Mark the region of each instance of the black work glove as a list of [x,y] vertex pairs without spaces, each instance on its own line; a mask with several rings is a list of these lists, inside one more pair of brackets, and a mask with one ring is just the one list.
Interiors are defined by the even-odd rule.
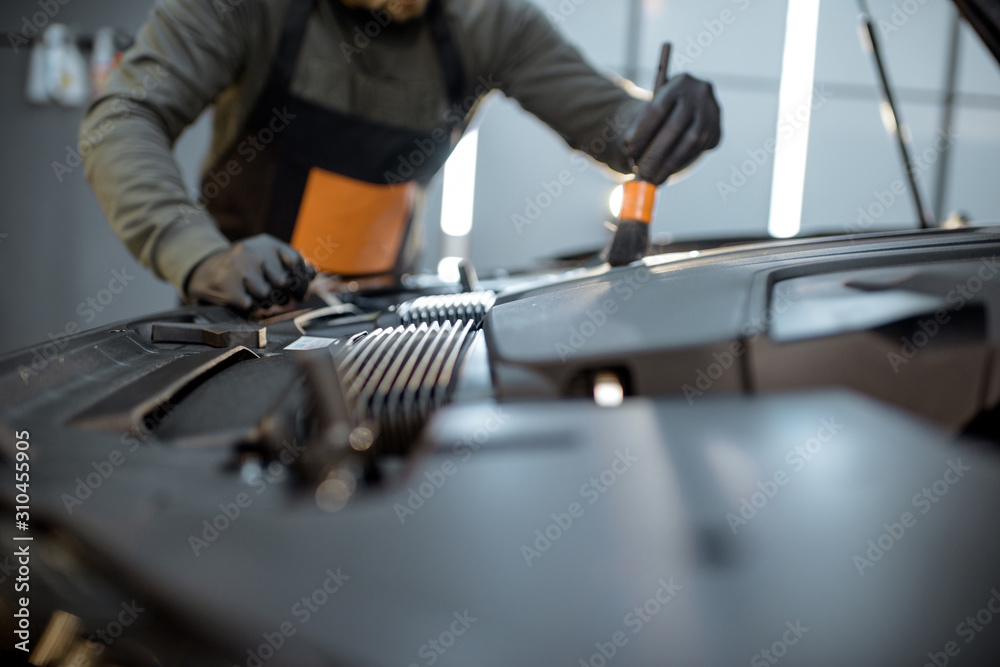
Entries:
[[717,146],[721,138],[720,111],[711,83],[683,74],[670,79],[656,94],[644,114],[636,121],[623,138],[625,148],[635,164],[637,178],[658,186],[663,184],[669,176],[686,168],[702,153]]
[[255,307],[266,307],[286,303],[291,298],[302,299],[316,273],[292,247],[269,235],[263,234],[243,240],[227,249],[208,256],[197,265],[187,280],[185,291],[189,299],[231,306],[247,312]]

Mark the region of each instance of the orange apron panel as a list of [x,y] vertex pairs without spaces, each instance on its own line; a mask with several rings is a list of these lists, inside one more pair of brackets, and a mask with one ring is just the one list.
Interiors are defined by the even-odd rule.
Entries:
[[291,240],[291,244],[318,270],[338,275],[363,275],[389,272],[395,267],[412,209],[417,186],[413,182],[392,186],[367,183],[317,168],[311,168]]

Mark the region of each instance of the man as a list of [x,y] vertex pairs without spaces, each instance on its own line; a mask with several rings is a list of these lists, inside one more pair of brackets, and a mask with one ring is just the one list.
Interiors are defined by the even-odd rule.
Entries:
[[[720,116],[711,85],[687,76],[676,76],[650,103],[630,97],[620,86],[599,74],[555,31],[541,10],[523,0],[159,0],[105,92],[93,102],[80,131],[87,176],[115,232],[143,265],[193,299],[247,309],[278,294],[301,298],[316,268],[333,274],[355,276],[400,273],[413,261],[419,235],[415,223],[426,183],[444,163],[482,96],[497,88],[558,132],[568,143],[617,170],[660,184],[720,141]],[[213,140],[203,173],[201,197],[190,200],[170,150],[179,134],[213,103],[215,108]]]

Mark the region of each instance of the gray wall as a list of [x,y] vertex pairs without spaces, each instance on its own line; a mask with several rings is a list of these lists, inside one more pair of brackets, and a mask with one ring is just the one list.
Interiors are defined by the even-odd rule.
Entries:
[[[0,352],[38,342],[74,323],[87,328],[171,307],[177,302],[174,292],[138,267],[110,231],[78,168],[59,182],[51,168],[74,145],[81,111],[29,106],[22,96],[28,54],[0,48],[0,80],[8,93],[0,97],[4,154],[0,171],[0,277]],[[696,167],[688,177],[663,191],[653,233],[678,237],[765,234],[771,186],[770,162],[725,201],[717,188],[748,155],[774,136],[787,0],[646,0],[639,47],[641,62],[637,83],[650,83],[660,41],[673,40],[677,54],[695,55],[686,70],[715,82],[724,109],[725,143]],[[535,259],[606,243],[611,236],[602,223],[610,218],[607,201],[616,180],[596,164],[578,173],[559,137],[502,97],[487,107],[481,130],[472,257],[480,270],[525,265]],[[821,11],[816,81],[833,95],[813,116],[804,211],[804,232],[841,231],[902,175],[893,148],[880,123],[872,69],[857,44],[855,2],[824,0]],[[979,219],[1000,219],[1000,69],[970,31],[965,28],[953,176],[946,210],[959,208]],[[945,0],[930,0],[884,39],[889,64],[918,152],[932,145],[938,121],[951,4]],[[626,68],[628,0],[535,0],[554,13],[571,6],[558,26],[598,67],[622,74]],[[152,4],[150,0],[71,0],[55,19],[90,31],[107,23],[135,32]],[[566,168],[573,168],[576,181],[530,226],[518,233],[510,219]],[[178,155],[192,188],[209,129],[204,119],[179,141]],[[36,0],[13,0],[0,5],[0,27],[5,35],[38,9]],[[429,203],[427,268],[437,266],[440,176]],[[737,18],[699,54],[687,47],[725,8]],[[86,301],[101,296],[116,269],[136,276],[99,314]],[[873,229],[913,225],[914,215],[908,200],[899,199],[874,224]],[[874,16],[891,19],[894,0],[869,0]],[[934,169],[920,175],[926,194],[932,192]]]
[[[718,189],[749,156],[775,136],[787,0],[645,0],[640,49],[642,64],[636,83],[650,86],[662,41],[673,41],[675,57],[691,53],[690,73],[714,81],[723,109],[724,141],[683,180],[663,190],[652,229],[655,235],[679,238],[767,234],[773,162],[769,161],[734,194],[723,197]],[[606,202],[616,182],[598,168],[588,171],[533,224],[518,233],[510,219],[569,163],[569,152],[557,137],[506,99],[491,106],[482,128],[472,258],[479,269],[516,265],[574,248],[601,245],[611,238],[601,222],[610,217]],[[856,3],[848,0],[822,0],[819,26],[816,86],[831,93],[830,99],[813,112],[801,233],[839,233],[858,221],[858,207],[868,208],[903,175],[894,148],[880,120],[873,68],[859,46]],[[980,220],[1000,220],[1000,68],[971,29],[963,27],[957,122],[958,136],[952,157],[952,179],[944,211],[961,210]],[[882,40],[916,154],[933,146],[939,121],[949,29],[954,10],[948,0],[929,0]],[[625,70],[627,0],[584,0],[559,26],[598,66],[620,74]],[[916,218],[908,198],[898,198],[868,229],[875,230],[914,226]],[[711,41],[700,34],[728,8],[736,19]],[[868,0],[874,17],[891,20],[899,0]],[[934,191],[935,166],[919,175],[926,198]],[[568,4],[557,0],[535,0],[552,12]],[[689,45],[700,37],[708,46],[699,51]]]
[[[0,352],[31,345],[58,335],[74,325],[87,329],[141,314],[174,307],[178,301],[174,290],[140,267],[114,237],[83,176],[81,166],[58,178],[52,163],[66,163],[68,150],[75,149],[82,110],[47,106],[31,106],[23,96],[29,55],[25,49],[0,48],[0,80],[6,92],[0,99],[0,130],[5,154],[0,165],[0,235],[0,279]],[[52,19],[89,33],[104,25],[116,26],[134,34],[152,6],[152,0],[72,0]],[[193,186],[208,126],[202,121],[183,136],[177,147],[177,155]],[[23,18],[40,11],[35,1],[17,0],[0,4],[0,28],[6,43],[8,31],[19,31]],[[116,271],[133,278],[119,294],[112,295],[107,288]]]
[[[857,208],[872,208],[876,191],[883,192],[902,176],[896,154],[883,129],[872,94],[864,94],[861,89],[871,88],[872,66],[857,47],[857,38],[849,29],[857,16],[849,2],[825,2],[822,9],[816,80],[827,82],[836,96],[814,116],[804,215],[805,231],[835,230],[858,218]],[[963,26],[956,130],[958,135],[952,157],[952,184],[943,210],[962,210],[978,220],[1000,220],[1000,192],[996,187],[1000,164],[1000,68],[971,28]],[[872,14],[888,21],[882,42],[893,82],[898,89],[904,119],[912,132],[915,155],[933,149],[940,121],[940,100],[944,88],[948,34],[954,10],[950,2],[930,0],[911,16],[896,14],[898,26],[892,23],[894,2],[883,0],[871,3]],[[893,228],[914,223],[915,216],[908,198],[891,205],[873,228]],[[931,200],[936,178],[936,163],[917,175],[927,200]],[[830,183],[840,187],[841,197],[834,196]]]

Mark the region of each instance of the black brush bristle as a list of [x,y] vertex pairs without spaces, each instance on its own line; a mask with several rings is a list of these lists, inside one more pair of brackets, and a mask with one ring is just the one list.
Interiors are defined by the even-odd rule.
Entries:
[[614,267],[623,266],[646,256],[649,248],[649,224],[633,220],[622,220],[619,225],[608,254],[608,263]]

